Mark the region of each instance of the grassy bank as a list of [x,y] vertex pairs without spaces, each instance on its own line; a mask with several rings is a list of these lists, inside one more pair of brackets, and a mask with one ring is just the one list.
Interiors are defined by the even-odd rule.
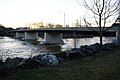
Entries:
[[9,76],[6,77],[6,80],[120,80],[120,76],[119,78],[120,72],[120,48],[116,48],[109,51],[103,51],[99,52],[96,56],[90,57],[86,57],[78,59],[68,61],[64,62],[61,64],[57,66],[53,67],[46,67],[34,69],[22,70],[20,69],[18,70],[14,73]]

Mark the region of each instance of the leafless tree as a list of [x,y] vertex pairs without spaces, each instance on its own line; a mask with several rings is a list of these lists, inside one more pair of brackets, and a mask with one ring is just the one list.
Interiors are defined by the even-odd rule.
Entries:
[[54,26],[54,24],[52,23],[48,23],[47,26],[49,28],[53,28]]
[[81,20],[77,19],[75,23],[75,27],[81,27]]
[[[93,16],[94,20],[94,24],[98,27],[99,27],[99,32],[100,40],[100,44],[102,44],[103,31],[106,31],[106,28],[105,28],[107,24],[107,20],[108,21],[114,16],[115,17],[118,13],[120,10],[120,0],[76,0],[78,4],[79,4],[85,7],[88,12],[91,12]],[[89,27],[93,27],[93,26],[90,22],[89,23],[85,17],[84,20],[84,21],[86,25],[89,25],[85,27],[91,26]],[[92,15],[90,13],[88,14]],[[114,20],[113,21],[114,23]]]

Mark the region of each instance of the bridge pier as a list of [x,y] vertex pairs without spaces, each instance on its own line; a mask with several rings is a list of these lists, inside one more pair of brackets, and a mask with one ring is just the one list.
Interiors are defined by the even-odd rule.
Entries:
[[116,33],[116,43],[119,44],[120,44],[120,29],[118,29]]
[[115,30],[116,32],[116,39],[115,43],[118,44],[120,44],[120,23],[114,23],[112,26],[112,30]]
[[25,33],[23,32],[16,32],[15,37],[15,38],[20,39],[24,38],[25,37]]
[[21,39],[26,40],[37,40],[38,38],[38,32],[25,32],[25,37]]
[[62,33],[50,32],[48,33],[44,33],[44,43],[47,44],[64,44],[63,40],[62,39]]

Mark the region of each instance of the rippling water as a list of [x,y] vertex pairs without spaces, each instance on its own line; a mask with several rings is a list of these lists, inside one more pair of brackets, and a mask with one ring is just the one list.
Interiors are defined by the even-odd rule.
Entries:
[[[71,39],[73,38],[69,39],[63,39],[65,43],[64,45],[44,45],[40,44],[40,41],[37,42],[23,41],[8,37],[0,37],[0,57],[4,60],[9,57],[13,58],[14,57],[22,57],[26,58],[37,55],[42,54],[51,53],[55,53],[59,52],[73,48],[78,47],[76,48],[80,48],[81,45],[88,45],[93,44],[99,42],[99,38],[98,37],[90,38],[81,38]],[[103,41],[103,43],[109,43],[112,39],[112,37],[106,38],[104,36]]]

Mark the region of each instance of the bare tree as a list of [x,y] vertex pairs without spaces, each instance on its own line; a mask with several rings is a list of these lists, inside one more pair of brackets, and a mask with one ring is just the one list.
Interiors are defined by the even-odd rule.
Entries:
[[52,23],[48,23],[47,26],[49,28],[53,28],[54,26],[54,24]]
[[61,28],[64,27],[60,24],[56,24],[55,27],[57,28]]
[[80,21],[77,19],[75,23],[75,27],[81,27],[81,21]]
[[[107,24],[107,20],[108,22],[111,18],[112,17],[117,15],[120,10],[120,1],[118,0],[77,0],[77,3],[83,6],[89,11],[93,14],[94,22],[97,26],[98,28],[99,26],[99,32],[100,40],[100,44],[102,44],[103,31],[105,31],[105,28]],[[89,22],[85,19],[87,18],[84,18],[85,24],[91,26],[89,27],[93,27],[93,25]]]

